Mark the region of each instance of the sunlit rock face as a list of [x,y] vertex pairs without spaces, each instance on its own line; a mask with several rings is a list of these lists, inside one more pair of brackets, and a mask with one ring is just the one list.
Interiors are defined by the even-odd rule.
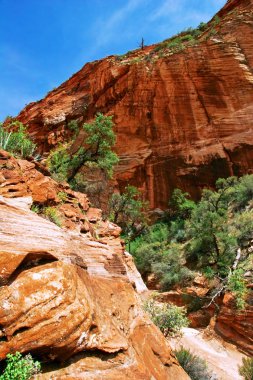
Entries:
[[[117,143],[116,150],[121,159],[115,175],[120,188],[124,188],[125,184],[130,182],[143,190],[152,207],[166,208],[169,197],[175,186],[187,191],[197,199],[203,186],[213,186],[217,178],[243,174],[252,172],[253,162],[252,144],[253,96],[253,47],[252,0],[229,1],[219,13],[220,20],[214,24],[210,24],[209,30],[203,34],[198,43],[178,53],[162,57],[154,53],[151,59],[145,59],[155,46],[151,46],[134,52],[121,61],[113,56],[87,64],[62,85],[48,94],[43,100],[28,105],[17,118],[29,126],[29,130],[39,145],[41,152],[46,152],[59,142],[67,139],[72,132],[66,127],[69,121],[75,119],[81,123],[92,120],[97,112],[114,115],[115,131],[117,135]],[[76,141],[75,147],[82,143],[84,137],[81,131]],[[217,34],[209,35],[216,30]]]
[[229,294],[226,294],[223,300],[219,314],[216,321],[215,327],[215,331],[227,340],[235,344],[243,351],[252,356],[253,354],[253,333],[252,329],[253,321],[253,294],[252,289],[249,289],[249,293],[248,302],[245,310],[239,312],[235,308],[233,297]]
[[[124,251],[124,245],[119,237],[120,227],[102,219],[101,210],[91,208],[85,195],[70,190],[67,185],[59,184],[39,171],[35,167],[36,163],[23,160],[17,160],[4,151],[0,151],[1,178],[0,195],[0,360],[4,359],[9,352],[31,353],[46,363],[54,362],[54,372],[51,364],[39,378],[44,379],[158,379],[189,379],[174,357],[164,337],[143,312],[138,293],[145,291],[146,287],[136,269],[131,256]],[[34,198],[41,208],[49,204],[60,207],[59,191],[68,193],[67,210],[62,228],[30,210]]]

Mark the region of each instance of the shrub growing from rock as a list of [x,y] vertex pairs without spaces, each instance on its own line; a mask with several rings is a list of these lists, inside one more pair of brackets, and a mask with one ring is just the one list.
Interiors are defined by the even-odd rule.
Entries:
[[242,377],[243,375],[244,380],[253,380],[253,358],[243,358],[242,360],[242,364],[239,368],[239,373]]
[[57,208],[49,206],[49,207],[44,208],[42,212],[47,218],[48,219],[54,223],[58,226],[61,227],[62,225],[62,218],[61,214]]
[[208,367],[206,361],[202,359],[198,356],[193,354],[188,350],[183,347],[180,348],[180,349],[174,352],[180,364],[192,380],[214,380],[218,378],[212,373],[208,370]]
[[0,380],[27,380],[31,379],[32,376],[40,372],[41,366],[39,362],[38,361],[34,361],[31,355],[29,354],[23,357],[22,357],[21,353],[17,352],[14,354],[7,354],[6,363],[6,367],[2,375],[0,375]]
[[155,301],[155,299],[148,299],[144,304],[144,309],[149,315],[154,324],[159,328],[165,337],[178,335],[183,327],[187,327],[189,323],[188,319],[186,316],[186,311],[184,307],[179,307],[172,304],[163,304]]

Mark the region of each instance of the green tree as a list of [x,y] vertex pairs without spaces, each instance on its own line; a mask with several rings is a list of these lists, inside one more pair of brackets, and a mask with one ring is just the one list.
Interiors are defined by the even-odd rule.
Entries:
[[72,153],[73,147],[71,142],[61,145],[49,155],[48,161],[48,166],[52,174],[56,175],[61,180],[66,180],[70,182],[74,180],[77,174],[83,165],[91,164],[95,165],[106,173],[110,179],[112,176],[114,167],[119,161],[117,154],[112,151],[116,139],[113,128],[112,116],[105,116],[99,112],[94,121],[90,123],[85,123],[83,126],[86,136],[85,140],[82,146],[77,149],[74,153]]
[[253,175],[245,175],[238,179],[238,181],[235,187],[235,198],[233,204],[233,208],[235,211],[239,211],[246,208],[245,207],[253,200]]
[[174,191],[170,204],[169,214],[164,223],[159,223],[146,229],[144,234],[132,242],[132,251],[137,267],[144,276],[154,273],[163,290],[167,290],[177,284],[183,286],[191,282],[194,275],[189,268],[196,268],[203,273],[210,280],[215,277],[217,285],[210,292],[210,303],[215,302],[216,297],[228,290],[232,291],[235,296],[237,308],[241,309],[245,306],[247,294],[246,284],[243,276],[245,271],[251,268],[252,255],[250,246],[253,236],[253,175],[247,175],[240,178],[231,177],[226,179],[219,179],[216,184],[216,190],[204,189],[200,201],[195,203],[189,199],[187,194],[178,189]]
[[105,116],[101,113],[98,113],[94,121],[90,123],[85,123],[83,126],[86,136],[84,147],[81,147],[73,157],[72,164],[71,172],[69,176],[69,180],[73,179],[82,165],[87,161],[97,163],[98,167],[102,169],[107,173],[110,178],[112,177],[113,171],[114,166],[118,163],[119,159],[116,153],[112,151],[112,148],[115,144],[116,139],[115,135],[113,131],[113,127],[112,116]]
[[217,191],[212,191],[208,189],[203,189],[202,197],[200,201],[192,212],[191,217],[187,223],[187,232],[190,239],[188,247],[188,251],[192,258],[196,258],[201,266],[213,265],[221,275],[227,275],[229,268],[233,261],[236,255],[237,242],[236,237],[229,231],[229,204],[232,202],[235,191],[234,185],[237,180],[233,177],[226,180],[217,180]]
[[189,194],[185,192],[184,194],[181,189],[175,189],[172,194],[169,204],[170,212],[171,216],[178,218],[184,219],[188,219],[196,206],[195,202],[190,199],[189,198]]
[[146,226],[147,220],[146,212],[147,210],[147,202],[142,200],[142,197],[140,192],[136,187],[128,185],[125,190],[122,194],[118,193],[114,193],[111,198],[109,204],[109,215],[111,221],[116,224],[120,225],[127,240],[131,240],[140,234]]
[[32,156],[35,150],[36,146],[31,140],[27,132],[25,126],[21,122],[17,121],[11,121],[5,128],[1,122],[0,125],[0,148],[1,148],[17,156],[25,158]]

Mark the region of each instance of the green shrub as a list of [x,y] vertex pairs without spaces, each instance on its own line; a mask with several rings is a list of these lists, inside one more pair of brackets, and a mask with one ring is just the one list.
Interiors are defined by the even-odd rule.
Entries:
[[194,40],[194,38],[192,34],[185,34],[187,35],[183,35],[181,38],[181,41],[184,42],[186,42]]
[[71,160],[70,156],[68,152],[69,146],[69,144],[63,144],[65,145],[60,144],[55,150],[51,151],[48,157],[47,161],[47,165],[53,177],[54,178],[59,181],[63,181],[67,180],[68,176],[68,173]]
[[0,375],[0,380],[26,380],[31,379],[32,376],[39,373],[41,368],[41,366],[39,362],[38,361],[34,361],[31,355],[29,354],[23,357],[22,356],[19,352],[14,353],[16,354],[7,354],[6,363],[6,367],[2,375]]
[[242,364],[243,365],[239,366],[239,373],[242,377],[243,375],[244,380],[253,380],[253,358],[243,358],[242,360]]
[[54,207],[49,206],[43,209],[43,213],[47,218],[58,226],[61,227],[62,225],[62,217],[60,212]]
[[27,133],[25,126],[21,122],[14,121],[9,124],[5,129],[1,123],[0,126],[0,147],[5,150],[18,156],[25,158],[32,156],[35,150],[36,146],[30,139]]
[[235,297],[236,307],[240,310],[244,309],[246,301],[245,301],[247,294],[247,288],[246,283],[243,277],[243,270],[241,269],[237,269],[228,276],[228,286],[227,284],[228,289],[232,292]]
[[193,354],[188,350],[182,347],[180,349],[174,352],[179,362],[182,367],[192,380],[213,380],[216,378],[208,369],[206,361],[197,356]]
[[157,302],[153,299],[149,299],[144,304],[144,309],[149,315],[154,324],[159,328],[166,338],[168,335],[173,336],[179,334],[182,328],[188,326],[189,322],[186,316],[186,310],[182,307],[178,307],[172,304],[162,304]]
[[154,273],[164,291],[171,289],[175,284],[185,286],[193,279],[194,273],[184,266],[185,262],[184,252],[180,244],[172,241],[170,227],[163,223],[158,223],[148,228],[144,234],[132,242],[131,247],[131,251],[134,257],[136,265],[141,274],[145,277],[150,273]]
[[78,122],[75,120],[70,120],[72,121],[68,122],[67,127],[73,132],[74,132],[75,137],[78,133],[79,129]]
[[0,147],[5,150],[7,151],[8,150],[8,146],[10,138],[12,134],[13,133],[6,130],[1,126],[3,125],[0,125]]
[[32,211],[38,214],[39,214],[40,210],[40,209],[39,205],[35,204],[32,204],[31,208],[31,212]]
[[61,202],[64,203],[68,200],[68,195],[66,192],[62,191],[59,191],[57,195]]
[[184,44],[183,46],[181,38],[178,37],[172,40],[172,41],[168,43],[167,47],[172,50],[175,51],[179,51],[184,49]]
[[198,28],[197,29],[201,31],[203,31],[207,28],[207,24],[208,23],[202,22],[198,25]]
[[213,23],[214,26],[217,26],[219,24],[221,20],[219,16],[217,15],[215,15]]

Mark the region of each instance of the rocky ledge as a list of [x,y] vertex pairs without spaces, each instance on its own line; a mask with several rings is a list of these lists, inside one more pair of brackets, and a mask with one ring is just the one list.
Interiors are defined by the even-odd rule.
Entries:
[[8,352],[32,353],[44,363],[44,373],[38,375],[40,379],[143,379],[183,379],[189,379],[175,359],[164,337],[143,312],[137,291],[144,291],[145,287],[129,255],[125,252],[120,240],[118,227],[102,220],[98,210],[90,208],[88,200],[81,194],[72,192],[68,187],[61,189],[69,193],[69,206],[72,210],[65,219],[70,222],[61,228],[30,210],[32,199],[36,199],[37,204],[53,204],[58,202],[57,197],[59,184],[36,169],[36,163],[11,158],[6,152],[0,153],[1,174],[0,197],[0,240],[1,244],[0,263],[0,357],[2,361]]

